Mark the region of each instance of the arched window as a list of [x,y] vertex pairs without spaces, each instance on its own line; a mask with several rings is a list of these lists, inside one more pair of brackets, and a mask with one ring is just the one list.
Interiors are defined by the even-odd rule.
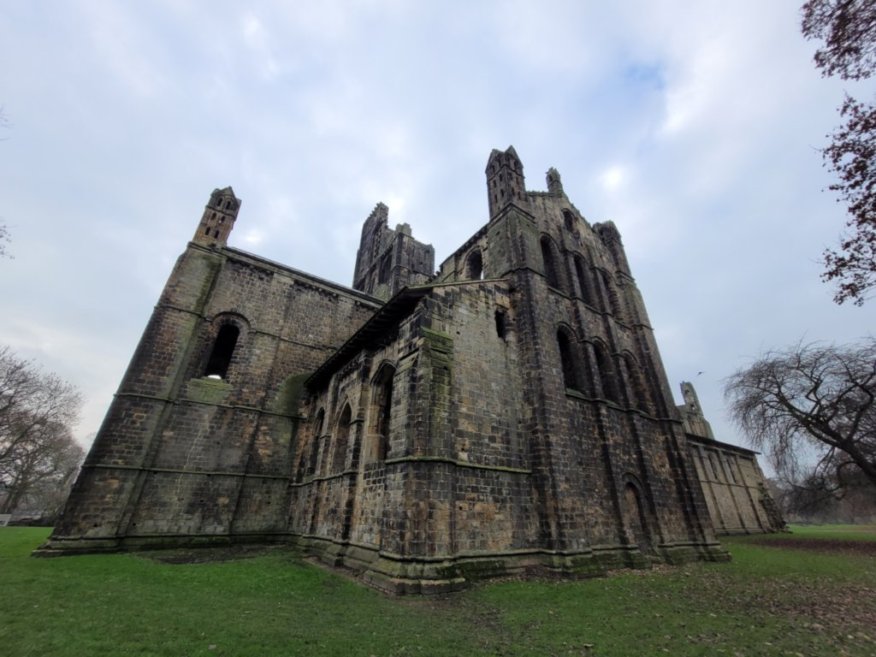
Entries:
[[571,211],[567,209],[562,211],[563,216],[565,228],[570,231],[574,230],[575,224],[575,218]]
[[641,372],[634,359],[630,354],[623,354],[619,359],[620,365],[628,386],[627,390],[628,394],[629,405],[643,411],[648,412],[649,408],[646,391],[642,382]]
[[395,373],[395,368],[388,364],[384,364],[380,369],[373,383],[374,388],[372,394],[372,407],[371,411],[373,432],[376,437],[376,447],[374,457],[381,462],[386,459],[388,453],[391,422],[391,413],[393,393],[393,381]]
[[483,277],[483,263],[481,251],[479,249],[475,249],[470,253],[466,259],[465,270],[465,278],[468,280],[481,280]]
[[603,396],[607,399],[616,403],[620,402],[616,377],[612,362],[603,344],[596,342],[594,345],[594,351],[599,377],[601,383]]
[[580,255],[574,255],[574,264],[581,294],[583,301],[589,305],[593,306],[594,304],[593,297],[590,288],[590,282],[587,273],[587,266],[583,259]]
[[331,470],[332,473],[341,472],[344,468],[347,453],[349,445],[349,438],[351,427],[351,410],[349,404],[346,404],[339,418],[336,426],[334,447]]
[[215,341],[205,370],[204,375],[211,378],[225,379],[229,368],[239,335],[239,329],[234,324],[224,324],[220,328]]
[[560,357],[565,388],[580,391],[580,387],[573,347],[568,331],[561,328],[557,333],[557,342]]
[[623,315],[618,295],[614,285],[611,280],[607,272],[603,270],[599,270],[605,292],[608,299],[609,306],[603,309],[606,311],[610,311],[615,318],[619,320],[623,320]]
[[556,259],[554,255],[554,247],[552,241],[547,236],[543,236],[540,242],[542,255],[544,266],[544,272],[549,286],[559,289],[560,285],[556,265]]
[[323,432],[325,413],[321,408],[316,415],[312,429],[311,439],[309,444],[310,452],[306,470],[304,474],[307,476],[312,476],[316,474],[317,462]]
[[494,315],[496,332],[498,337],[504,340],[507,335],[507,318],[505,310],[497,309]]

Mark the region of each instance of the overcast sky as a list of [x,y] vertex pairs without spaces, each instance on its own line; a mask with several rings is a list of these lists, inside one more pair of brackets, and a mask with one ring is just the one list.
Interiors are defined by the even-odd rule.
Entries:
[[439,263],[487,221],[484,169],[490,150],[514,145],[524,164],[528,190],[545,190],[544,171],[557,166],[569,198],[591,223],[612,219],[621,231],[636,281],[642,291],[674,393],[683,379],[693,381],[719,440],[745,444],[725,415],[722,380],[765,350],[805,341],[849,342],[873,332],[876,299],[863,308],[834,305],[831,288],[819,281],[821,251],[837,242],[845,211],[825,189],[832,181],[817,152],[836,123],[843,90],[860,94],[862,87],[820,78],[811,61],[815,45],[799,35],[799,0],[681,0],[441,2],[409,1],[232,2],[47,0],[4,3],[0,18],[0,99],[8,124],[0,129],[0,221],[10,229],[12,259],[0,260],[1,342],[75,383],[87,400],[76,433],[84,445],[96,431],[176,258],[191,237],[212,189],[231,185],[244,203],[229,244],[349,286],[362,223],[379,200],[390,207],[390,226],[407,221],[418,239],[434,245]]

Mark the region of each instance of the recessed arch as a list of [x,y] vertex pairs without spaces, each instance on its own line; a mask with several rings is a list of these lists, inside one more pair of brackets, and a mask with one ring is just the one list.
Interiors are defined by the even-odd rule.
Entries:
[[467,255],[465,262],[464,275],[466,280],[479,280],[483,279],[483,257],[480,249],[476,248]]
[[647,392],[642,380],[642,371],[633,355],[630,352],[626,351],[619,355],[618,362],[624,379],[627,385],[626,389],[629,405],[645,412],[650,410]]
[[622,321],[624,318],[617,290],[609,273],[602,269],[598,269],[598,274],[602,282],[603,287],[607,300],[607,305],[604,305],[603,310],[612,314],[617,320]]
[[601,341],[594,341],[593,348],[597,371],[602,390],[603,397],[611,402],[619,403],[619,392],[614,368],[606,346]]
[[[323,408],[320,408],[315,417],[311,429],[311,436],[308,447],[310,452],[307,456],[307,465],[303,476],[314,476],[316,472],[318,460],[319,450],[324,429],[325,419],[325,412]],[[303,465],[304,458],[301,460]]]
[[346,403],[338,418],[335,429],[334,446],[332,453],[331,472],[334,473],[340,472],[344,469],[349,443],[352,419],[352,412],[349,403]]
[[581,389],[581,379],[576,356],[575,341],[574,335],[568,327],[562,326],[557,329],[556,337],[561,366],[564,385],[565,388],[580,391]]
[[213,344],[204,372],[205,377],[220,379],[226,379],[240,335],[240,329],[236,324],[229,322],[224,322],[220,326]]
[[386,362],[381,365],[372,381],[371,424],[371,433],[374,439],[373,457],[379,461],[384,461],[389,451],[389,441],[391,428],[393,393],[393,385],[396,369],[391,363]]
[[556,247],[550,237],[543,235],[540,240],[540,245],[545,275],[548,285],[553,288],[560,289],[560,280],[558,274],[557,264],[558,260],[557,256]]
[[566,230],[570,231],[574,230],[576,221],[574,214],[568,209],[564,209],[562,212],[564,223]]
[[627,476],[622,493],[622,499],[623,515],[626,527],[632,540],[642,552],[651,552],[650,533],[648,529],[642,495],[641,487],[631,476]]
[[573,258],[574,266],[579,285],[582,300],[587,304],[591,306],[595,306],[591,286],[591,282],[589,276],[589,268],[583,257],[579,254],[575,254]]

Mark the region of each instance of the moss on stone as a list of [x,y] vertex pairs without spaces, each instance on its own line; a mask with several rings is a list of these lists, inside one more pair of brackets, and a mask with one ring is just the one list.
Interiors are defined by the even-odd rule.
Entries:
[[270,411],[283,415],[297,415],[300,403],[304,390],[304,383],[310,375],[310,372],[301,374],[291,375],[284,380],[277,392],[269,407]]
[[232,388],[229,383],[221,379],[216,379],[204,377],[190,380],[186,386],[185,397],[193,401],[209,404],[220,404],[226,399]]

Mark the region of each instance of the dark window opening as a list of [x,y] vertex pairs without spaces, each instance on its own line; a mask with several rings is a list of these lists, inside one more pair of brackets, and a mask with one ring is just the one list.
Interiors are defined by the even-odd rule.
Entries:
[[205,372],[205,376],[213,378],[225,379],[230,365],[239,335],[239,329],[235,326],[231,324],[225,324],[220,329],[216,338]]
[[500,309],[495,312],[495,322],[496,332],[498,337],[504,340],[506,338],[507,330],[506,317],[506,313]]
[[226,204],[225,208],[227,209],[231,209],[232,205],[231,201],[230,200],[226,202]]
[[209,236],[210,232],[210,227],[208,226],[207,225],[204,229],[204,233]]
[[595,343],[594,350],[597,368],[602,387],[603,396],[607,399],[616,403],[620,401],[614,369],[604,347],[600,343]]
[[547,279],[548,285],[555,288],[559,288],[559,283],[552,244],[548,237],[542,237],[540,242],[543,261],[544,263],[544,272]]
[[568,210],[563,210],[562,214],[564,219],[565,228],[570,231],[574,230],[575,224],[575,218],[573,214]]
[[483,277],[483,263],[481,251],[476,249],[470,253],[466,260],[465,271],[465,278],[468,280],[481,280]]
[[593,301],[586,272],[586,266],[581,256],[575,255],[574,260],[574,264],[579,284],[582,300],[589,305],[593,305]]
[[572,346],[569,337],[565,331],[561,330],[557,332],[557,339],[564,383],[566,389],[580,390],[574,360]]

